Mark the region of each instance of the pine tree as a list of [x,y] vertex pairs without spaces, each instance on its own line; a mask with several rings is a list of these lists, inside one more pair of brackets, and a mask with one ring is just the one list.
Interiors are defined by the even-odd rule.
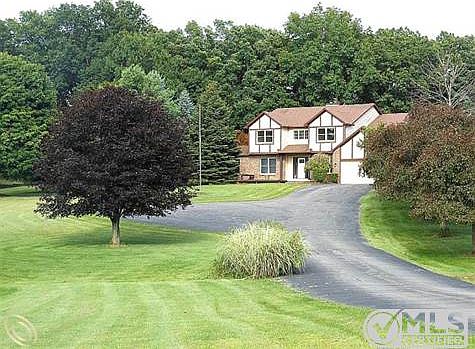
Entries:
[[[234,132],[230,124],[230,109],[226,104],[220,94],[219,85],[215,82],[210,82],[199,97],[198,102],[201,106],[202,144],[202,179],[204,184],[232,182],[236,180],[238,174],[239,162],[237,157],[239,152],[235,139]],[[191,138],[193,142],[193,156],[198,162],[198,116],[195,112],[192,122],[192,133]]]
[[191,120],[196,108],[187,90],[186,89],[182,91],[181,91],[176,102],[180,110],[182,116],[186,118],[187,120]]

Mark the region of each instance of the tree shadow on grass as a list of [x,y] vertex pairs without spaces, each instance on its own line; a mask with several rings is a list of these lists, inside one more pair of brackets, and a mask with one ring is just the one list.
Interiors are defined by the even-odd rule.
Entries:
[[40,194],[38,190],[33,187],[29,186],[25,186],[24,184],[0,184],[0,197],[38,197]]
[[1,183],[0,181],[0,189],[11,188],[19,187],[24,186],[24,184],[18,183]]
[[[136,245],[167,245],[188,244],[215,240],[210,233],[194,232],[186,230],[172,230],[169,228],[155,227],[154,231],[137,231],[137,227],[131,228],[126,227],[121,228],[121,242],[124,248]],[[111,239],[111,233],[103,229],[96,232],[63,234],[61,238],[55,239],[55,244],[70,246],[109,246]]]

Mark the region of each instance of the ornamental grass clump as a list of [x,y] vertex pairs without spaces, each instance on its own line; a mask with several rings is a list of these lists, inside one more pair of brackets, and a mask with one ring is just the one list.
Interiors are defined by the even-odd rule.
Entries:
[[215,272],[220,276],[229,276],[237,278],[255,278],[274,277],[292,274],[302,272],[306,258],[309,254],[309,250],[304,240],[302,235],[299,231],[289,232],[282,224],[268,221],[258,221],[246,225],[242,227],[233,229],[225,238],[224,244],[219,250],[214,263]]

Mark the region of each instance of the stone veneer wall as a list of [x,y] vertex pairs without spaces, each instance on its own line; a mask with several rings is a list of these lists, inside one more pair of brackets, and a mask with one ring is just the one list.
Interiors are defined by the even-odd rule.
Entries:
[[[244,156],[240,157],[240,174],[253,174],[256,180],[281,180],[281,157],[277,155],[273,156],[271,155],[269,156]],[[267,158],[269,157],[276,158],[276,175],[260,175],[260,158]]]
[[333,173],[341,174],[340,173],[340,163],[341,147],[340,147],[334,151],[332,155],[332,169]]

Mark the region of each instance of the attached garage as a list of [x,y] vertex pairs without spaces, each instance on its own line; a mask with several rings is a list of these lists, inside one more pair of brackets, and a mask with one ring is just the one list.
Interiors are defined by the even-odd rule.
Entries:
[[364,151],[361,145],[364,137],[362,131],[357,131],[354,135],[350,136],[341,146],[339,175],[341,184],[373,184],[373,179],[372,179],[360,174],[360,168],[361,162],[364,156]]
[[360,174],[359,168],[361,164],[361,161],[348,161],[341,161],[340,168],[340,184],[373,184],[373,179],[367,177]]

